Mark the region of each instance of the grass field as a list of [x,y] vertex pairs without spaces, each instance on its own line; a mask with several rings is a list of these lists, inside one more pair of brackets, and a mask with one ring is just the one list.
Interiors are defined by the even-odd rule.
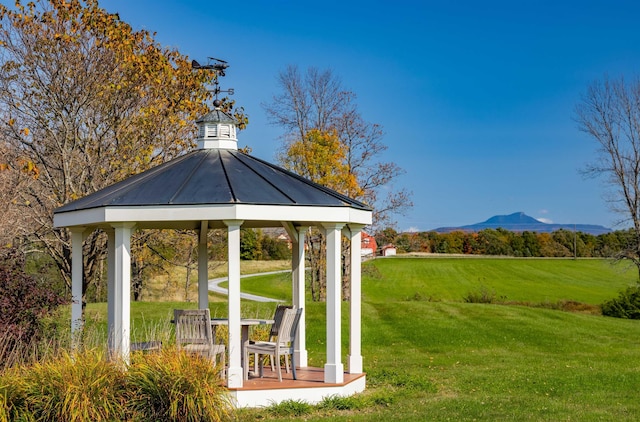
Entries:
[[[239,420],[294,420],[302,417],[306,420],[431,420],[634,421],[640,418],[638,391],[640,384],[640,322],[526,306],[464,303],[462,298],[470,291],[485,286],[510,301],[538,303],[570,300],[596,305],[617,295],[619,290],[635,282],[638,271],[602,260],[472,259],[443,258],[439,259],[396,258],[376,260],[365,265],[363,271],[363,351],[368,387],[361,400],[353,404],[301,410],[296,404],[269,409],[241,411]],[[307,302],[307,341],[310,365],[321,366],[324,361],[325,345],[324,304]],[[242,290],[290,300],[290,275],[282,274],[242,279]],[[140,321],[166,320],[173,308],[186,305],[180,302],[133,304],[134,324],[143,325]],[[243,303],[243,315],[270,315],[274,305]],[[343,353],[348,354],[347,308],[344,304]],[[211,303],[213,314],[226,315],[226,302]],[[98,316],[104,312],[91,305]]]

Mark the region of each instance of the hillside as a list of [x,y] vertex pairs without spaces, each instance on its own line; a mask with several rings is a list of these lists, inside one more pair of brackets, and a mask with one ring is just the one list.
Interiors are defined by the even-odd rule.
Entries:
[[456,227],[442,227],[432,230],[439,233],[447,233],[455,231],[475,232],[487,229],[493,229],[502,228],[509,231],[520,232],[526,231],[542,233],[544,232],[549,233],[562,229],[581,232],[596,235],[608,233],[612,230],[603,226],[587,224],[551,224],[542,222],[521,212],[517,212],[509,215],[496,215],[483,222],[474,224]]

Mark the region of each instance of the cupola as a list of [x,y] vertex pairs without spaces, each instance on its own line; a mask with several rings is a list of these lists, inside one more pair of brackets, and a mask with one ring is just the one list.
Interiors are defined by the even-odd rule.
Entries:
[[215,109],[196,121],[198,129],[198,136],[196,140],[199,149],[228,149],[237,150],[237,145],[236,130],[237,120],[220,109],[221,102],[218,99],[213,102]]

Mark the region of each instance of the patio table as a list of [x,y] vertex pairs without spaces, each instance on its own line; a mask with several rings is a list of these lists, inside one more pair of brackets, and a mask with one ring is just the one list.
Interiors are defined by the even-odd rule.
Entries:
[[[264,319],[244,318],[240,320],[241,328],[241,336],[242,346],[241,363],[243,370],[245,365],[244,358],[244,352],[245,348],[249,341],[249,327],[256,325],[272,325],[275,321],[271,319]],[[225,318],[212,318],[211,321],[212,328],[215,330],[217,326],[224,325],[228,325],[229,321]]]

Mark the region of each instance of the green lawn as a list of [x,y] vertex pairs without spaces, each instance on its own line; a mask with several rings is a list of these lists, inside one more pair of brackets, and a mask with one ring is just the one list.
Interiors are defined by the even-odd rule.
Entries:
[[[638,278],[637,270],[626,263],[614,263],[608,260],[588,259],[581,260],[563,259],[511,259],[489,258],[395,258],[370,261],[363,266],[363,298],[365,302],[415,299],[420,298],[433,301],[461,301],[468,292],[478,290],[483,286],[495,292],[497,297],[510,301],[544,302],[549,301],[570,300],[592,304],[598,304],[612,297],[616,292],[634,284]],[[278,274],[269,276],[242,279],[241,284],[243,291],[261,295],[291,299],[290,274]]]
[[431,298],[435,300],[458,301],[469,292],[484,286],[496,292],[497,296],[513,301],[543,302],[547,301],[570,300],[594,304],[598,304],[611,297],[613,293],[636,282],[638,278],[637,270],[629,267],[627,263],[614,264],[610,261],[591,259],[582,260],[560,259],[507,259],[485,258],[434,258],[430,259],[410,258],[398,258],[394,259],[379,259],[364,267],[365,295],[371,295],[370,300],[400,299],[415,296]]
[[[363,351],[368,388],[362,397],[369,400],[364,408],[341,410],[339,406],[303,414],[306,420],[444,420],[631,421],[640,418],[638,391],[640,383],[640,322],[523,306],[463,303],[462,297],[471,290],[486,286],[509,300],[527,302],[550,302],[572,300],[596,305],[617,295],[619,290],[635,282],[638,271],[602,260],[457,259],[412,259],[396,258],[377,260],[366,264],[363,271]],[[324,304],[307,302],[307,341],[310,365],[322,366],[325,354]],[[290,300],[290,276],[286,274],[242,279],[242,290]],[[133,304],[134,324],[160,317],[166,319],[172,308],[186,304]],[[292,420],[300,418],[292,413],[263,409],[240,412],[239,420]],[[270,314],[275,305],[244,303],[243,315]],[[348,354],[348,311],[344,304],[343,353]],[[226,303],[211,303],[213,314],[226,315]]]

